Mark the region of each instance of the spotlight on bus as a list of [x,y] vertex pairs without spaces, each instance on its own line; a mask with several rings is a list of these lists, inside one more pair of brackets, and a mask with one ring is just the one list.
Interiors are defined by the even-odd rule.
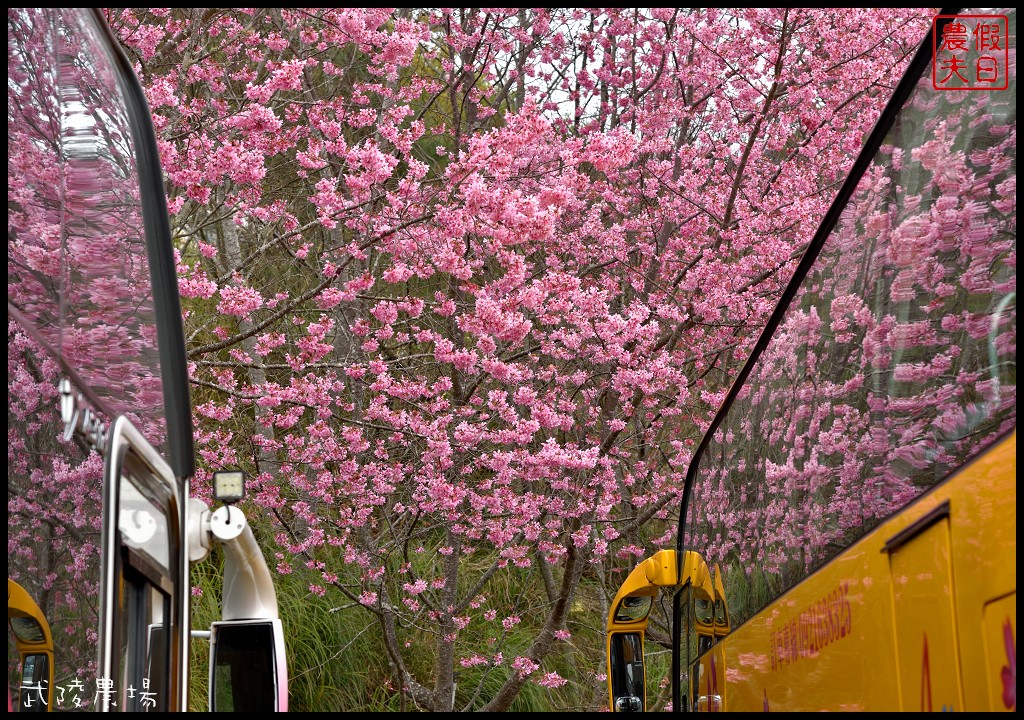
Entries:
[[218,471],[213,473],[213,495],[215,499],[226,504],[231,504],[243,498],[245,494],[245,474],[241,471]]

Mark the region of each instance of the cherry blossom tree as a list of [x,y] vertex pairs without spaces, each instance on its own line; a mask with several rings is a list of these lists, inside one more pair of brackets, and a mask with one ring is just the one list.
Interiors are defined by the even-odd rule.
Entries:
[[[604,602],[638,558],[669,541],[689,455],[893,87],[930,22],[927,10],[669,9],[114,9],[107,15],[143,80],[156,119],[176,236],[202,468],[194,491],[202,496],[211,470],[239,465],[251,474],[251,505],[267,512],[280,574],[313,573],[310,595],[375,617],[396,690],[422,710],[508,709],[527,682],[558,689],[568,680],[544,663],[571,639],[571,614],[585,584],[601,589]],[[587,622],[602,622],[606,607],[591,605]]]

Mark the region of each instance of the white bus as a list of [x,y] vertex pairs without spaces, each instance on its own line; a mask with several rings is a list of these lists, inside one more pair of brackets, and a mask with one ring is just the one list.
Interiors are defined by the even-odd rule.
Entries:
[[[287,710],[287,679],[282,628],[270,573],[241,511],[231,503],[240,498],[244,484],[241,473],[225,473],[214,495],[225,503],[214,512],[188,494],[195,463],[185,345],[173,247],[154,128],[140,84],[98,9],[14,9],[9,9],[8,146],[8,362],[9,374],[8,449],[9,577],[37,602],[52,629],[54,671],[45,695],[47,710],[182,711],[189,710],[190,564],[204,557],[213,542],[224,546],[223,618],[210,629],[210,710]],[[23,662],[9,669],[9,694],[23,711],[26,677],[37,670]]]

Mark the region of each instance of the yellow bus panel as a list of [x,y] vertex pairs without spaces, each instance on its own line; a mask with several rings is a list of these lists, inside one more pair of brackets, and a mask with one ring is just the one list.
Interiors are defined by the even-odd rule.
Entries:
[[985,711],[1015,709],[1016,585],[1016,435],[1015,431],[955,475],[894,516],[732,633],[701,659],[698,707],[731,711],[843,710],[850,711]]

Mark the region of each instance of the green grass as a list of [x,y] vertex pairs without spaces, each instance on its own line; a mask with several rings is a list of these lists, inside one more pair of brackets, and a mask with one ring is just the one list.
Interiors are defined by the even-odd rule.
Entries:
[[[274,575],[280,615],[283,623],[288,663],[289,707],[291,711],[383,712],[416,711],[416,706],[397,692],[376,617],[362,608],[354,607],[335,590],[320,598],[308,592],[310,582],[320,582],[319,574],[302,568],[289,575]],[[568,623],[571,639],[559,641],[533,677],[554,671],[568,681],[559,688],[547,688],[528,681],[509,710],[521,712],[587,711],[597,709],[605,703],[605,683],[596,681],[595,674],[604,671],[604,620],[597,582],[585,580],[580,586]],[[523,619],[500,639],[504,662],[500,667],[475,666],[466,669],[456,663],[456,709],[478,709],[492,699],[512,671],[512,660],[530,646],[542,626],[547,612],[547,598],[536,569],[524,569],[497,574],[484,591],[488,599],[475,613],[492,607],[500,618],[514,613]],[[219,617],[221,553],[215,551],[207,560],[192,567],[192,583],[204,589],[201,597],[193,599],[193,629],[205,629]],[[400,641],[410,644],[404,656],[412,674],[429,688],[435,677],[436,638],[429,628],[401,627]],[[456,657],[494,654],[489,640],[503,633],[500,623],[489,623],[476,616],[457,639]],[[206,711],[210,647],[205,640],[193,640],[190,711]],[[494,559],[479,551],[466,561],[461,573],[467,584]],[[422,576],[431,577],[431,564],[440,558],[429,549],[413,560]]]

